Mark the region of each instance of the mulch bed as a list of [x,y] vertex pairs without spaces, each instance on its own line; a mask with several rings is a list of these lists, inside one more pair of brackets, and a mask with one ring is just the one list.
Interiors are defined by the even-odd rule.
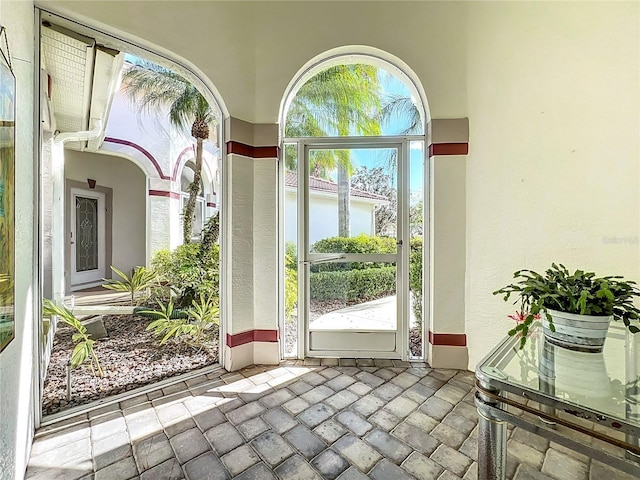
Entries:
[[66,401],[66,366],[73,348],[72,330],[59,322],[44,387],[42,408],[44,416],[96,400],[115,395],[168,378],[216,363],[218,359],[218,331],[213,335],[214,339],[199,349],[171,339],[165,345],[160,346],[159,338],[154,337],[152,333],[145,330],[150,321],[148,318],[124,315],[103,316],[104,323],[109,337],[96,341],[95,349],[105,376],[101,378],[93,376],[88,362],[72,371],[72,397],[70,401]]

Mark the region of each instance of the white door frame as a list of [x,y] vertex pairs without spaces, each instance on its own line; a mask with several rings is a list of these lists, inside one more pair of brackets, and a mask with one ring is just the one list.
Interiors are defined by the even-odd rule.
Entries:
[[[88,190],[72,187],[70,190],[70,202],[69,206],[70,224],[70,282],[72,291],[102,284],[106,274],[106,225],[105,218],[106,214],[105,193],[94,190]],[[93,270],[82,272],[76,272],[76,255],[75,242],[77,241],[76,222],[76,197],[97,199],[97,210],[98,224],[97,228],[98,250],[98,267]]]
[[[424,136],[404,136],[402,137],[355,137],[287,139],[287,143],[294,141],[298,144],[298,251],[299,259],[298,280],[298,356],[332,357],[398,358],[406,361],[409,356],[408,340],[409,334],[409,286],[408,277],[409,255],[409,145],[411,140],[423,140]],[[309,223],[308,154],[310,149],[328,149],[397,149],[397,232],[398,248],[395,254],[366,255],[356,254],[340,255],[330,259],[331,254],[309,254]],[[397,322],[395,331],[353,330],[322,330],[328,335],[338,335],[342,344],[351,345],[352,340],[357,348],[340,350],[311,350],[311,338],[308,319],[309,319],[310,291],[309,285],[310,265],[318,261],[365,261],[396,262],[396,278]],[[388,344],[391,342],[396,345],[393,351],[380,351],[358,347],[357,345],[369,344],[373,345],[377,341]]]

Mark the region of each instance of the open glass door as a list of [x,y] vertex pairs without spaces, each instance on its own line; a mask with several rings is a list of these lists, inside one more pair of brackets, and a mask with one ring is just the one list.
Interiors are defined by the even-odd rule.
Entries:
[[370,139],[319,141],[300,145],[298,158],[299,212],[299,266],[298,271],[299,289],[298,314],[302,316],[304,328],[304,355],[311,357],[333,357],[406,358],[408,331],[407,321],[409,301],[405,277],[408,260],[406,236],[408,191],[403,166],[408,146],[401,143],[382,142]]

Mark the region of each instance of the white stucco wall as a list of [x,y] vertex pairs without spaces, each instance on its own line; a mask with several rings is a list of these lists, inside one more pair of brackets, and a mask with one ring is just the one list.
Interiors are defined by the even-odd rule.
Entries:
[[34,152],[34,104],[33,87],[34,83],[33,6],[28,2],[14,2],[0,1],[0,24],[5,25],[16,81],[16,138],[15,157],[16,195],[15,228],[16,260],[15,283],[15,338],[0,354],[0,479],[23,479],[33,434],[36,388],[33,379],[35,367],[34,346],[37,342],[36,336],[38,316],[34,313],[37,307],[37,298],[40,294],[34,271],[37,254],[34,245],[36,204],[33,189],[36,164]]
[[619,274],[640,280],[640,135],[640,75],[639,2],[593,2],[477,3],[469,6],[468,63],[468,92],[470,125],[470,153],[467,166],[467,252],[466,321],[472,367],[511,325],[505,314],[514,309],[490,293],[509,282],[514,271],[526,267],[542,271],[553,262],[562,262],[570,269],[583,268],[602,274]]
[[[253,220],[255,203],[254,198],[254,160],[241,156],[231,155],[229,165],[231,180],[232,201],[228,211],[232,220],[231,224],[230,241],[227,245],[228,251],[227,255],[231,260],[231,300],[230,304],[232,316],[231,327],[228,333],[232,334],[254,329],[254,273],[256,269],[256,261],[260,260],[254,257],[254,224]],[[272,285],[270,291],[275,292]]]
[[[112,232],[112,265],[128,274],[134,266],[146,265],[145,235],[146,223],[146,178],[144,174],[135,164],[121,157],[67,150],[65,150],[65,177],[86,184],[88,177],[97,180],[97,185],[113,189]],[[107,272],[111,271],[107,265]]]
[[[153,113],[138,111],[139,105],[133,102],[120,90],[115,94],[104,137],[131,142],[147,151],[157,163],[157,167],[140,150],[129,146],[106,141],[101,145],[102,150],[115,151],[127,155],[141,167],[150,178],[160,178],[161,174],[174,180],[169,188],[176,192],[180,191],[180,175],[184,164],[188,161],[195,162],[195,140],[190,134],[190,128],[179,130],[170,125],[168,119],[168,108],[162,108]],[[216,143],[218,128],[211,130],[209,139],[203,143],[203,181],[205,194],[210,194],[214,191],[219,191],[219,176],[216,175],[219,153]],[[176,168],[179,160],[181,164]]]
[[[309,241],[311,245],[319,240],[338,236],[338,214],[337,197],[319,194],[311,191],[309,201],[309,214],[310,222]],[[370,235],[374,234],[374,211],[375,205],[352,196],[350,214],[351,236],[357,236],[361,234]],[[297,243],[297,198],[296,191],[288,188],[285,195],[285,242]]]
[[277,159],[261,159],[255,161],[254,168],[253,226],[253,273],[255,321],[253,329],[277,329],[278,307],[277,284],[272,277],[262,272],[278,272],[278,245],[277,224],[278,220],[277,197],[277,190],[273,188],[277,181]]

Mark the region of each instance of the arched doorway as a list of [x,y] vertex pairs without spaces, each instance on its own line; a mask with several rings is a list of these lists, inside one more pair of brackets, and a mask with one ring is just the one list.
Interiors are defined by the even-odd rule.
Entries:
[[[74,309],[78,304],[65,287],[65,279],[74,274],[96,273],[90,278],[80,278],[77,283],[82,288],[110,277],[109,266],[116,267],[130,278],[139,267],[149,267],[154,252],[177,245],[172,237],[182,237],[181,226],[182,197],[181,172],[194,170],[195,159],[187,169],[178,152],[193,151],[195,157],[205,151],[203,182],[199,182],[196,213],[200,226],[194,233],[198,234],[207,217],[215,207],[213,179],[221,163],[222,118],[228,114],[210,86],[177,60],[151,51],[110,34],[42,10],[37,9],[40,39],[38,51],[42,59],[41,82],[42,121],[43,129],[40,159],[43,175],[40,211],[43,227],[39,240],[43,248],[39,262],[43,277],[50,278],[49,292],[38,292]],[[141,118],[124,110],[132,108],[123,95],[123,71],[132,68],[132,58],[144,58],[167,70],[206,100],[214,112],[210,135],[193,135],[193,129],[186,128],[186,133],[155,118]],[[35,395],[42,401],[45,374],[49,365],[56,325],[54,320],[49,328],[35,333],[43,336],[38,354],[39,367],[34,373],[34,382],[39,388]],[[85,232],[83,250],[73,250],[67,244]],[[213,350],[205,365],[211,365],[222,359]],[[78,61],[69,67],[67,50],[72,51]],[[113,395],[114,389],[99,386],[100,394]],[[52,414],[69,407],[68,403],[48,410]],[[77,395],[77,404],[84,405],[87,397]],[[69,187],[68,199],[64,197],[65,178]],[[200,139],[209,140],[210,147],[200,145]],[[145,381],[149,385],[160,379],[148,377]],[[41,420],[42,410],[36,410],[37,423]],[[64,223],[70,223],[69,233],[65,234]],[[174,368],[168,376],[184,372]],[[105,226],[113,218],[113,229]],[[166,104],[157,108],[165,114]],[[203,364],[189,366],[199,369]],[[88,401],[97,399],[95,394]],[[74,269],[69,268],[70,259]]]
[[423,230],[427,191],[426,126],[429,118],[423,93],[410,68],[381,51],[360,47],[331,52],[309,63],[291,83],[281,109],[281,134],[283,149],[284,250],[285,254],[282,334],[285,357],[363,357],[403,359],[424,358],[423,300]]

